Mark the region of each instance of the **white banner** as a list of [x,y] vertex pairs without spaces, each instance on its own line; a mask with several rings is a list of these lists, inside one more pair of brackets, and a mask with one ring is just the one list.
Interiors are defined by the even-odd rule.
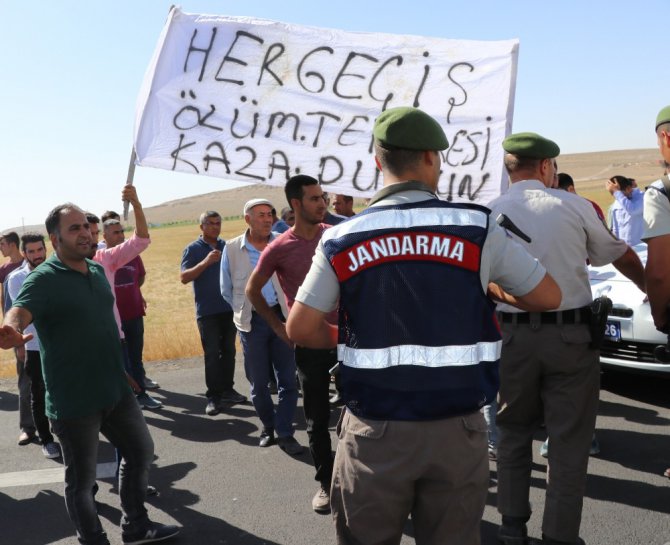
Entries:
[[486,203],[500,193],[503,171],[501,142],[511,129],[518,48],[518,40],[491,42],[454,40],[314,28],[251,18],[189,14],[172,9],[146,76],[138,101],[135,138],[138,165],[282,187],[290,176],[301,173],[318,178],[328,192],[370,197],[384,182],[375,167],[371,137],[374,120],[383,110],[398,106],[417,106],[439,120],[451,145],[444,153],[439,195],[452,201]]

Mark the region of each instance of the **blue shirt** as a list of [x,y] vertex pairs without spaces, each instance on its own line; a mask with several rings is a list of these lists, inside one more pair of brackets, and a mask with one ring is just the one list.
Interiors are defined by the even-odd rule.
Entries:
[[[212,264],[197,278],[193,282],[194,295],[195,295],[196,317],[199,318],[225,312],[232,312],[232,308],[222,297],[219,285],[219,268],[216,264]],[[197,240],[188,245],[183,252],[181,267],[182,271],[192,268],[203,260],[214,249],[200,236]],[[219,237],[216,242],[216,249],[222,252],[226,243]]]
[[611,228],[613,233],[619,238],[632,246],[640,243],[644,228],[643,214],[644,200],[644,194],[638,189],[634,189],[629,198],[622,191],[614,191],[615,202],[610,209]]
[[274,223],[272,227],[272,231],[279,233],[282,233],[290,229],[290,227],[286,222],[281,219],[280,219],[275,223]]
[[[231,306],[233,299],[232,292],[232,278],[228,256],[228,252],[223,252],[221,263],[220,286],[222,295],[225,301]],[[269,306],[273,307],[278,304],[278,298],[273,286],[271,280],[268,280],[261,290],[261,292]],[[244,237],[245,248],[248,253],[251,266],[254,270],[262,253],[250,243],[245,232]],[[276,238],[276,233],[271,231],[269,242]]]
[[336,225],[348,219],[347,217],[332,213],[328,211],[327,211],[323,221],[323,223],[330,225]]

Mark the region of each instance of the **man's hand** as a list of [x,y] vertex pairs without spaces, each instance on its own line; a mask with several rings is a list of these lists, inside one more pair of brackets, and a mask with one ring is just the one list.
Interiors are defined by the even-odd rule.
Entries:
[[620,191],[620,187],[618,182],[613,182],[615,181],[608,180],[606,183],[606,188],[608,192],[612,195],[617,191]]
[[136,189],[134,185],[127,184],[129,185],[125,185],[122,191],[122,201],[128,201],[134,208],[137,206],[141,206],[140,202],[138,198]]
[[272,328],[276,335],[290,347],[293,348],[295,347],[294,343],[289,339],[286,329],[286,324],[280,321]]
[[33,338],[32,334],[23,335],[9,325],[0,326],[0,348],[7,349],[22,347],[27,342]]
[[141,393],[141,389],[136,381],[126,372],[126,379],[127,381],[134,393],[138,394]]
[[220,262],[222,255],[221,251],[217,250],[211,250],[205,258],[205,262],[207,266],[208,267],[212,265]]

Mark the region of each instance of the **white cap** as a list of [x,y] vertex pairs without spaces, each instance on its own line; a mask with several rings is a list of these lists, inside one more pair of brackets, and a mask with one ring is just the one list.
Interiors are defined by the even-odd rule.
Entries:
[[256,198],[250,200],[246,202],[244,206],[243,213],[245,215],[253,208],[258,205],[267,205],[273,208],[273,204],[269,200],[261,198]]

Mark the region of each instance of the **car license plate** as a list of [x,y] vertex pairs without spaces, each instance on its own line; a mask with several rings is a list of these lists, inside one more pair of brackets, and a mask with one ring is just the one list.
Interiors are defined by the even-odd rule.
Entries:
[[611,341],[620,342],[621,340],[621,327],[620,322],[616,321],[607,321],[605,328],[605,338]]

